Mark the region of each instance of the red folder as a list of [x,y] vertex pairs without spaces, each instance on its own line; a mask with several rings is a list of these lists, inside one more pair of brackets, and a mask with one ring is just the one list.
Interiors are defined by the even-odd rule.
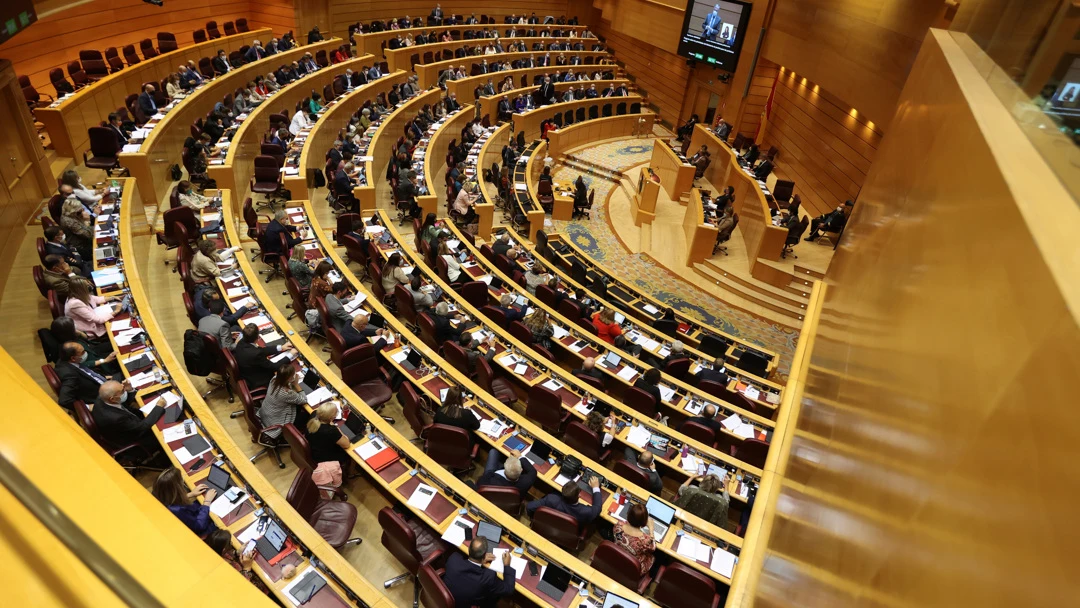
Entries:
[[393,463],[398,461],[400,457],[398,453],[391,447],[387,447],[374,455],[365,462],[377,472],[380,471]]

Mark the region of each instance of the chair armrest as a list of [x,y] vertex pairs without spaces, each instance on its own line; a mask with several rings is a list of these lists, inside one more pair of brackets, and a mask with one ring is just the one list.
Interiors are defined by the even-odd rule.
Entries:
[[[274,425],[260,429],[259,434],[261,439],[263,435],[264,435],[270,431],[281,429],[283,428],[283,425],[278,424]],[[275,439],[274,437],[269,439]]]
[[435,549],[428,557],[423,560],[422,564],[430,566],[438,560],[446,556],[448,557],[447,552],[443,549]]
[[333,499],[337,499],[348,503],[348,499],[343,489],[339,487],[329,486],[316,486],[321,490],[325,491],[332,495]]
[[471,458],[475,459],[478,455],[479,443],[475,443],[477,444],[473,444],[471,451]]

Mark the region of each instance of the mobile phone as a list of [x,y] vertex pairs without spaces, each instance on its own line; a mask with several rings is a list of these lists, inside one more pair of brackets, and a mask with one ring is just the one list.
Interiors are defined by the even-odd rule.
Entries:
[[467,541],[471,541],[473,537],[473,532],[472,528],[465,528],[464,530],[465,540]]
[[249,540],[242,550],[240,555],[251,555],[254,551],[256,543],[256,540]]
[[197,470],[207,463],[206,462],[204,458],[200,458],[192,465],[190,470],[193,471]]
[[539,573],[539,567],[535,561],[529,561],[528,564],[529,571],[532,576],[537,576]]

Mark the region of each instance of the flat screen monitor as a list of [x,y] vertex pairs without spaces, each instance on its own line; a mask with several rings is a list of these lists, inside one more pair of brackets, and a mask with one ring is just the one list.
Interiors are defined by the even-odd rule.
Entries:
[[746,27],[749,19],[751,4],[747,2],[724,0],[691,0],[685,13],[683,28],[677,54],[711,64],[730,72],[734,72],[738,62]]
[[37,21],[36,11],[32,0],[6,0],[0,4],[0,45]]
[[608,592],[605,598],[605,601],[602,608],[638,608],[638,604],[611,592]]

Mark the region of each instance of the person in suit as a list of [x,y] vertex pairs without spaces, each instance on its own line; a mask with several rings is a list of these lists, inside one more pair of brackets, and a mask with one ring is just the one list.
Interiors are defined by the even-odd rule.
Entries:
[[103,382],[100,388],[91,413],[101,437],[114,445],[120,446],[137,443],[153,454],[160,452],[161,446],[152,430],[153,425],[161,418],[165,410],[160,406],[154,406],[144,417],[135,405],[134,399],[129,399],[130,385],[126,386],[114,380]]
[[138,106],[145,114],[149,118],[157,113],[157,106],[154,98],[155,88],[153,84],[147,84],[143,86],[143,91],[138,98]]
[[251,47],[247,51],[244,56],[246,62],[251,63],[260,60],[267,56],[266,50],[262,46],[261,41],[257,40],[254,40]]
[[313,27],[313,29],[309,31],[308,36],[308,44],[312,44],[316,42],[322,41],[324,39],[317,25]]
[[815,218],[811,221],[811,234],[804,240],[812,242],[820,237],[820,231],[837,232],[841,231],[844,227],[854,204],[852,200],[847,200],[844,204],[839,206],[831,212]]
[[768,156],[754,169],[754,175],[757,180],[764,181],[771,173],[775,166],[772,159],[772,156]]
[[458,552],[453,552],[447,561],[442,579],[454,600],[456,606],[479,606],[483,608],[494,608],[502,597],[511,597],[514,593],[516,581],[516,573],[511,565],[511,551],[504,552],[502,559],[502,568],[503,576],[501,580],[489,566],[494,559],[494,554],[488,552],[488,540],[482,537],[474,537],[470,543],[467,559]]
[[598,517],[602,508],[601,492],[598,477],[594,476],[588,481],[592,492],[592,505],[579,504],[579,497],[580,489],[576,481],[571,480],[566,482],[559,493],[549,493],[542,499],[530,501],[526,505],[526,511],[531,518],[539,507],[548,507],[576,518],[580,528],[586,526]]
[[279,46],[279,42],[277,38],[272,38],[268,45],[265,47],[266,55],[268,56],[276,54],[280,51]]
[[63,299],[67,299],[70,295],[71,290],[70,286],[72,280],[77,280],[78,275],[70,265],[66,262],[64,258],[58,255],[47,255],[44,261],[43,277],[46,287],[50,290],[55,291],[57,295]]
[[257,343],[260,336],[258,327],[254,323],[243,326],[240,339],[233,351],[233,355],[237,363],[241,377],[247,384],[250,390],[261,388],[266,388],[276,372],[279,364],[272,362],[270,358],[282,352],[296,352],[291,345],[271,347],[259,347]]
[[225,74],[233,69],[229,62],[226,54],[224,50],[219,50],[217,55],[211,60],[211,64],[216,74]]
[[525,314],[524,310],[517,308],[513,306],[514,296],[507,292],[500,297],[499,304],[496,308],[502,311],[505,316],[507,325],[508,324],[515,321],[523,320],[525,318]]
[[122,128],[123,122],[121,119],[119,114],[114,112],[108,115],[108,127],[117,137],[118,146],[122,146],[127,145],[129,139],[127,131]]
[[661,376],[660,371],[655,368],[650,368],[634,383],[634,387],[646,391],[654,397],[656,405],[659,406],[662,401],[661,393],[658,386]]
[[379,337],[373,344],[377,352],[387,345],[389,341],[394,339],[391,330],[380,328],[370,322],[370,315],[362,310],[358,310],[355,317],[350,322],[341,332],[346,350],[364,344],[370,343],[369,338]]
[[685,422],[694,422],[710,428],[714,432],[716,436],[720,435],[722,428],[721,423],[716,420],[717,410],[717,406],[708,403],[702,410],[701,415],[688,418]]
[[[194,300],[195,317],[200,320],[211,314],[209,310],[209,303],[215,300],[221,300],[221,294],[212,284],[208,284],[196,289]],[[246,306],[242,306],[233,313],[227,314],[222,313],[222,319],[230,325],[234,325],[250,311]]]
[[460,103],[456,99],[456,93],[452,93],[446,98],[445,105],[447,113],[451,113],[456,111],[460,109]]
[[231,351],[235,349],[236,343],[231,324],[225,321],[222,317],[225,307],[225,302],[219,299],[217,300],[212,300],[207,307],[210,314],[200,320],[198,326],[198,331],[214,336],[218,341],[220,347]]
[[716,382],[722,386],[726,386],[730,380],[729,376],[725,373],[724,356],[719,356],[714,361],[711,369],[703,368],[695,374],[696,381],[699,383],[704,380]]
[[[54,369],[61,383],[57,399],[59,405],[67,410],[71,410],[75,401],[81,401],[92,404],[98,396],[98,391],[103,384],[111,380],[123,380],[122,374],[112,376],[102,373],[102,367],[115,361],[117,353],[113,352],[103,358],[92,360],[87,350],[79,342],[66,342],[60,347],[59,359]],[[130,384],[125,381],[124,386],[130,389]]]
[[180,65],[178,68],[178,74],[180,86],[183,90],[190,90],[196,87],[201,82],[201,78],[196,71],[192,70],[186,65]]
[[352,322],[352,317],[345,309],[344,304],[344,300],[350,291],[349,284],[343,281],[338,281],[331,286],[332,292],[327,294],[324,299],[327,309],[329,320],[334,329],[340,333]]
[[434,340],[436,344],[440,346],[445,342],[449,340],[457,342],[461,339],[461,330],[454,327],[452,320],[460,320],[461,314],[456,312],[451,316],[448,302],[439,302],[435,307],[433,311],[428,312],[434,326]]
[[93,267],[88,261],[84,260],[77,250],[66,245],[66,237],[62,229],[58,226],[50,226],[44,230],[46,256],[54,255],[58,256],[80,275],[88,278]]
[[284,254],[285,252],[281,250],[280,237],[281,233],[285,235],[287,248],[291,248],[301,243],[302,239],[296,234],[297,230],[296,227],[289,225],[288,216],[283,209],[278,209],[275,213],[275,217],[267,226],[264,238],[264,252],[268,251],[273,253]]
[[440,3],[435,6],[430,15],[431,22],[435,25],[442,25],[444,16]]
[[756,143],[751,143],[744,155],[743,158],[747,167],[752,167],[757,160],[760,154],[760,149]]
[[551,81],[550,77],[545,76],[544,81],[538,90],[538,94],[541,101],[541,104],[546,105],[554,102],[556,94],[555,88]]
[[489,362],[493,360],[495,353],[495,339],[493,335],[489,337],[486,344],[487,348],[485,352],[481,353],[479,349],[481,342],[473,338],[471,332],[465,332],[460,335],[459,344],[465,351],[467,359],[467,369],[470,374],[476,370],[476,360],[482,357]]
[[727,141],[733,126],[722,119],[715,132],[717,136],[723,141]]
[[537,477],[537,471],[529,460],[520,457],[520,453],[516,450],[512,450],[509,458],[504,457],[498,450],[492,448],[489,452],[484,472],[475,483],[477,487],[485,486],[512,487],[516,488],[522,496],[527,496]]
[[707,14],[703,23],[702,39],[707,40],[714,40],[722,27],[722,20],[719,14],[720,7],[717,3],[711,12]]
[[340,139],[333,142],[333,146],[326,154],[327,161],[331,161],[334,166],[337,166],[343,159],[341,151],[343,147],[343,143]]
[[663,483],[656,469],[653,452],[646,450],[636,454],[632,447],[627,446],[624,451],[624,456],[626,460],[649,477],[649,491],[658,496],[661,494]]

